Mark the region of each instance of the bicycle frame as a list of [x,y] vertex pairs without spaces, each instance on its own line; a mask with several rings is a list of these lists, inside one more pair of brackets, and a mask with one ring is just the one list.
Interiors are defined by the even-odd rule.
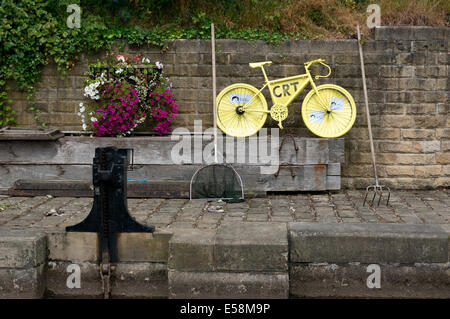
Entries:
[[[286,107],[291,103],[308,84],[311,84],[312,89],[314,90],[321,100],[319,92],[316,86],[309,70],[309,65],[304,67],[306,72],[307,73],[303,74],[274,80],[269,80],[267,76],[263,66],[260,66],[262,72],[265,79],[265,85],[259,90],[257,94],[244,105],[241,108],[245,110],[247,105],[251,104],[253,98],[257,96],[268,86],[270,92],[273,105],[282,105]],[[321,101],[323,105],[324,109],[330,111],[330,107]],[[328,65],[324,64],[326,66],[330,69],[330,73],[325,76],[316,76],[316,78],[321,77],[327,77],[331,74],[331,70]],[[294,89],[293,93],[291,90],[292,86]],[[270,110],[265,112],[270,113]]]

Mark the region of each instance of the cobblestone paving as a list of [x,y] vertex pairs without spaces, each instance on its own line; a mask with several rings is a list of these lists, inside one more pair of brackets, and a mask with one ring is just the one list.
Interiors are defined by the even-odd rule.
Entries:
[[[372,208],[362,206],[364,191],[344,191],[333,193],[305,193],[293,195],[275,195],[264,198],[254,198],[242,203],[231,203],[209,202],[201,200],[169,199],[128,199],[129,212],[140,222],[166,229],[187,228],[213,229],[228,221],[255,222],[294,222],[345,223],[396,223],[419,224],[450,224],[450,198],[448,189],[428,191],[393,191],[389,206],[382,205]],[[45,196],[33,197],[16,197],[0,196],[0,229],[62,229],[67,226],[75,224],[83,220],[91,210],[92,198],[56,197]]]

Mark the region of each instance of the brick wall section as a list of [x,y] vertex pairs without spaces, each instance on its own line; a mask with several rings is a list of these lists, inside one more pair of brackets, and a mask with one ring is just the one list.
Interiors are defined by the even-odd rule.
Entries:
[[[373,40],[364,41],[363,47],[365,58],[369,103],[379,171],[381,182],[395,188],[417,189],[450,186],[450,131],[448,95],[449,53],[449,28],[415,27],[382,27],[375,30]],[[304,73],[303,62],[323,57],[330,65],[333,71],[330,78],[317,80],[317,84],[332,83],[340,85],[350,91],[356,101],[358,114],[355,125],[346,136],[346,162],[343,168],[343,187],[358,188],[373,184],[370,152],[366,122],[358,48],[356,40],[292,40],[275,47],[260,41],[228,40],[217,40],[217,84],[218,92],[228,85],[238,82],[244,82],[260,87],[264,83],[260,69],[249,69],[248,62],[272,60],[274,64],[265,68],[270,79]],[[204,126],[212,126],[211,95],[211,63],[210,40],[176,40],[164,54],[157,47],[143,46],[126,46],[123,52],[131,54],[140,53],[154,61],[158,60],[164,63],[166,73],[171,77],[181,113],[173,125],[192,128],[194,119],[203,119]],[[88,62],[99,56],[82,56],[75,68],[62,80],[53,64],[45,68],[37,97],[38,105],[42,112],[41,118],[52,126],[67,130],[80,130],[80,123],[75,110],[82,98],[83,74],[87,69]],[[304,126],[300,113],[303,94],[290,106],[290,116],[285,122],[286,130],[304,136],[311,136]],[[33,125],[33,115],[28,112],[24,94],[16,90],[11,93],[19,125],[26,126]],[[276,123],[268,119],[267,127],[275,127]]]

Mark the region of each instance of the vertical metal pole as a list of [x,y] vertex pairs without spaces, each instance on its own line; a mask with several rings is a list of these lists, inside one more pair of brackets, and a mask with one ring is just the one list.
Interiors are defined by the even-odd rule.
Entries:
[[370,112],[368,102],[368,97],[367,92],[365,72],[363,56],[362,48],[361,44],[360,29],[358,24],[357,29],[358,41],[360,58],[361,64],[361,68],[363,80],[363,87],[365,102],[366,117],[367,119],[368,128],[370,143],[371,153],[374,172],[374,174],[376,186],[379,186],[378,179],[376,163],[375,158],[375,152],[374,148],[372,131],[371,127]]
[[216,77],[215,56],[215,34],[214,25],[212,22],[211,27],[211,35],[212,57],[212,83],[213,107],[213,111],[214,139],[214,162],[218,164],[217,149],[217,124],[216,103]]

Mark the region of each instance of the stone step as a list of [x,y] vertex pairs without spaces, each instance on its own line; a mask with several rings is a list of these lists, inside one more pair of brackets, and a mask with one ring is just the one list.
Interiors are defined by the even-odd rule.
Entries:
[[226,223],[217,230],[190,229],[176,232],[169,243],[169,258],[168,262],[169,278],[169,298],[288,298],[289,294],[287,228],[285,223],[269,223],[256,222],[252,223]]
[[46,287],[46,273],[45,269],[47,254],[46,235],[37,232],[9,231],[2,231],[0,234],[0,298],[43,298]]
[[[373,298],[450,298],[449,228],[438,225],[285,223],[243,222],[226,222],[218,229],[196,229],[180,228],[167,231],[158,230],[154,233],[123,233],[118,236],[119,259],[111,283],[113,298],[308,298],[336,297]],[[102,298],[99,268],[98,239],[97,233],[69,233],[54,230],[46,232],[23,230],[2,230],[0,234],[0,298],[56,298],[65,297]],[[81,288],[71,288],[66,284],[71,273],[69,266],[79,266],[81,277]],[[377,270],[380,276],[379,287],[370,278]]]
[[[289,239],[290,243],[290,296],[298,298],[332,297],[369,298],[450,298],[449,232],[439,225],[373,224],[338,224],[290,223]],[[377,268],[380,272],[380,287],[368,286],[368,278]]]

